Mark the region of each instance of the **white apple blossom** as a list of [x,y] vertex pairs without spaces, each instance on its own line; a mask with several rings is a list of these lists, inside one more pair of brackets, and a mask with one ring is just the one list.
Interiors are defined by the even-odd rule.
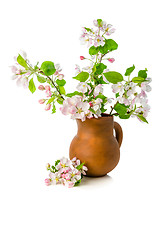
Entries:
[[27,54],[24,50],[20,50],[20,54],[25,60],[27,58]]
[[151,90],[151,85],[150,87],[149,82],[142,82],[141,85],[141,90],[148,92],[152,91]]
[[82,166],[82,171],[80,172],[84,175],[86,175],[86,171],[88,171],[88,168],[86,166]]
[[104,30],[107,36],[108,35],[109,36],[115,32],[115,28],[114,27],[113,29],[111,24],[108,24],[105,28]]
[[81,119],[81,121],[85,121],[86,120],[86,116],[89,112],[89,110],[90,106],[88,102],[84,102],[80,101],[82,102],[78,102],[76,106],[77,110],[75,114],[73,116],[72,114],[72,119]]
[[80,66],[76,64],[75,67],[75,72],[76,70],[75,75],[77,75],[81,72],[80,67]]
[[122,83],[120,82],[116,84],[114,84],[112,85],[112,89],[114,93],[119,93],[121,96],[124,92],[124,87]]
[[81,97],[79,96],[73,96],[73,97],[65,99],[63,103],[63,105],[60,109],[62,113],[62,114],[67,115],[71,114],[71,115],[75,114],[77,110],[76,106],[79,101],[81,101]]
[[16,80],[18,81],[16,82],[18,87],[19,87],[23,86],[26,90],[27,89],[29,85],[29,81],[27,77],[20,77]]
[[94,40],[94,46],[96,47],[100,46],[104,46],[105,42],[104,43],[104,38],[102,36],[98,35],[97,35]]
[[53,74],[57,75],[60,74],[60,73],[62,70],[60,66],[60,64],[55,64],[55,66],[56,72]]
[[77,90],[83,93],[85,93],[92,88],[88,85],[88,84],[84,82],[80,82],[77,86]]
[[59,173],[65,173],[69,171],[70,170],[71,162],[66,158],[64,157],[60,159],[60,161],[56,167],[56,169],[57,169]]
[[117,96],[117,101],[122,104],[126,104],[124,105],[129,106],[131,102],[130,101],[129,99],[124,97],[123,95],[123,97],[119,96],[118,98]]
[[127,92],[126,91],[127,96],[129,96],[135,93],[136,93],[136,84],[133,82],[128,82],[128,85],[127,83],[125,87],[124,85],[124,87]]
[[92,61],[90,64],[90,65],[87,66],[82,68],[82,70],[83,70],[89,73],[90,75],[92,73],[93,63]]
[[100,84],[96,86],[94,90],[94,96],[97,97],[95,96],[99,95],[99,93],[103,93],[103,88],[102,84]]
[[81,179],[81,172],[75,168],[71,171],[71,175],[70,173],[71,176],[70,181],[74,183],[74,184]]
[[92,43],[92,39],[91,34],[88,33],[85,28],[83,28],[83,32],[81,36],[80,37],[81,44],[87,44],[88,48]]
[[95,110],[95,114],[94,115],[96,118],[101,117],[101,112],[100,107],[101,109],[101,103],[104,101],[102,99],[98,98],[97,99],[93,99],[91,103],[90,104],[90,105],[93,110],[94,112]]
[[53,184],[57,184],[61,182],[60,180],[61,176],[62,175],[58,172],[52,173],[52,171],[49,175],[49,176],[51,180],[52,185]]

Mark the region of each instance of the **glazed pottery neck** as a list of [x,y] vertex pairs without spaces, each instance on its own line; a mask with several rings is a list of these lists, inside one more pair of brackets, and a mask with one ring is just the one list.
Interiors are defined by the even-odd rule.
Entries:
[[113,131],[114,123],[113,116],[105,114],[102,115],[104,116],[97,118],[93,118],[89,119],[87,118],[83,123],[81,120],[77,120],[78,127],[78,131],[77,135],[80,137],[87,137],[89,135],[95,134],[96,136],[109,135],[113,135]]

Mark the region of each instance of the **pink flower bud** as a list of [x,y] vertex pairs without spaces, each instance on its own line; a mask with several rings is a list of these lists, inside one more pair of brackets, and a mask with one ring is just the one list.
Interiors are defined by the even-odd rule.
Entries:
[[92,102],[89,102],[90,107],[94,107],[93,106]]
[[64,76],[63,74],[59,74],[58,79],[61,80],[65,77]]
[[107,60],[111,63],[112,63],[116,60],[113,58],[107,58]]
[[52,185],[51,184],[51,180],[48,178],[46,178],[45,181],[46,186]]
[[46,92],[47,97],[51,97],[52,96],[52,92],[48,90]]
[[45,108],[46,112],[47,111],[51,109],[51,104],[47,104]]
[[80,56],[80,60],[84,60],[86,58],[84,56]]
[[44,104],[45,103],[45,99],[41,99],[38,101],[40,104]]
[[48,85],[44,87],[46,88],[45,89],[46,91],[50,91],[51,90],[49,85]]
[[41,90],[45,90],[45,87],[43,85],[39,85],[38,89]]
[[63,178],[65,178],[65,174],[64,173],[60,176]]

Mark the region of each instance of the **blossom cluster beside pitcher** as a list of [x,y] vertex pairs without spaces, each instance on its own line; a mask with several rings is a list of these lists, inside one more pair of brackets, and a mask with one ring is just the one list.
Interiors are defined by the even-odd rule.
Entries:
[[55,167],[54,165],[50,166],[49,162],[46,167],[49,172],[50,170],[49,176],[50,177],[45,179],[45,184],[48,186],[54,184],[62,184],[70,188],[71,187],[79,185],[84,174],[85,175],[86,175],[86,171],[88,170],[86,166],[84,166],[84,163],[80,163],[80,160],[75,157],[71,160],[68,159],[64,157],[59,160],[55,161]]
[[[39,100],[39,104],[45,104],[45,110],[47,111],[51,110],[54,114],[56,111],[57,104],[61,104],[60,109],[64,115],[70,115],[71,119],[79,119],[82,121],[93,118],[98,118],[102,116],[102,113],[117,116],[122,119],[128,119],[131,117],[137,117],[140,121],[148,123],[147,118],[150,107],[148,103],[147,93],[151,91],[150,83],[152,79],[147,76],[147,68],[139,70],[137,74],[134,74],[135,66],[133,65],[125,70],[124,76],[118,72],[109,70],[106,64],[112,64],[115,60],[110,54],[117,49],[119,45],[110,37],[115,31],[111,24],[107,24],[101,19],[94,20],[94,28],[83,27],[81,36],[80,37],[81,43],[87,45],[89,53],[89,57],[84,56],[80,56],[80,61],[86,61],[87,63],[86,67],[81,68],[77,64],[75,68],[76,72],[73,78],[78,81],[77,90],[66,94],[64,75],[59,64],[55,64],[51,61],[44,61],[39,67],[39,61],[36,65],[32,65],[28,59],[26,54],[24,51],[15,58],[15,65],[11,67],[12,71],[14,74],[12,78],[17,80],[17,85],[27,87],[33,94],[37,88],[44,93],[43,98]],[[104,85],[107,90],[109,86],[112,91],[112,95],[110,96],[104,93]],[[41,85],[36,86],[35,81],[36,79]]]

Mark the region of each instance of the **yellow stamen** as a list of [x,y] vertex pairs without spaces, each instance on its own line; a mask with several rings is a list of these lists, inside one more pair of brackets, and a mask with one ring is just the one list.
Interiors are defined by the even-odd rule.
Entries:
[[82,109],[80,107],[77,112],[80,114],[82,111]]

